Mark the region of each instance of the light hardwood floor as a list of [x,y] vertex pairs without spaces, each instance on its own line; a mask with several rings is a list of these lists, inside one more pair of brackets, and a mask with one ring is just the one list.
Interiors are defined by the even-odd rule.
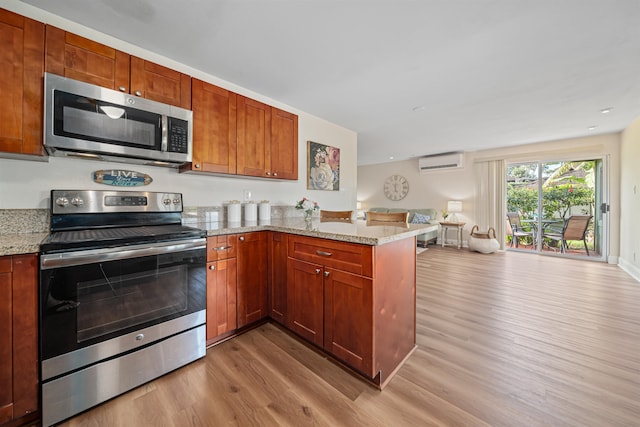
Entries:
[[71,419],[66,426],[495,426],[640,426],[640,284],[613,265],[511,252],[484,255],[456,249],[432,247],[418,256],[417,319],[417,350],[382,392],[354,377],[270,323],[208,350],[205,358]]

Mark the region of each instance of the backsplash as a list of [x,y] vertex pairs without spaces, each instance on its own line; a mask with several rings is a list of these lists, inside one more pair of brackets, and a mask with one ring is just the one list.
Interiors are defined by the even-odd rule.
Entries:
[[49,231],[50,222],[49,209],[0,209],[0,234],[13,234],[40,233]]
[[[49,209],[0,209],[0,234],[15,234],[38,233],[49,232],[50,222],[50,218]],[[224,222],[226,219],[226,205],[221,206],[199,207],[185,207],[182,216],[184,225],[203,223]],[[302,211],[298,210],[293,206],[286,205],[271,206],[271,219],[280,219],[292,217],[298,217],[303,215]]]

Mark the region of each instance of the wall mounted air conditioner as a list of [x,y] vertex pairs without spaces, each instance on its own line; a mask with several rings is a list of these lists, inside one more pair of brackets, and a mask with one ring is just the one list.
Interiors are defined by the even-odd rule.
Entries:
[[444,170],[460,168],[464,166],[464,152],[449,152],[433,155],[431,155],[419,158],[419,169],[421,173],[425,173],[431,171]]

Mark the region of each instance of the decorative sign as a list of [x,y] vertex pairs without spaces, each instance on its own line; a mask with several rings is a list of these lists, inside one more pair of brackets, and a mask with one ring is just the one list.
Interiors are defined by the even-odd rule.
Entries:
[[134,171],[124,170],[99,170],[93,172],[93,181],[100,184],[125,187],[149,185],[153,180],[150,175]]

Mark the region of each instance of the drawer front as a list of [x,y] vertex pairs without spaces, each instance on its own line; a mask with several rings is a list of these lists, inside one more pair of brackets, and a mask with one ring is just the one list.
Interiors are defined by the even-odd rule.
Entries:
[[373,246],[365,245],[301,236],[289,236],[288,256],[293,258],[315,263],[341,270],[369,277],[372,277],[373,255]]
[[211,262],[225,259],[234,258],[236,257],[237,245],[237,235],[223,235],[219,236],[211,236],[207,238],[207,262]]

